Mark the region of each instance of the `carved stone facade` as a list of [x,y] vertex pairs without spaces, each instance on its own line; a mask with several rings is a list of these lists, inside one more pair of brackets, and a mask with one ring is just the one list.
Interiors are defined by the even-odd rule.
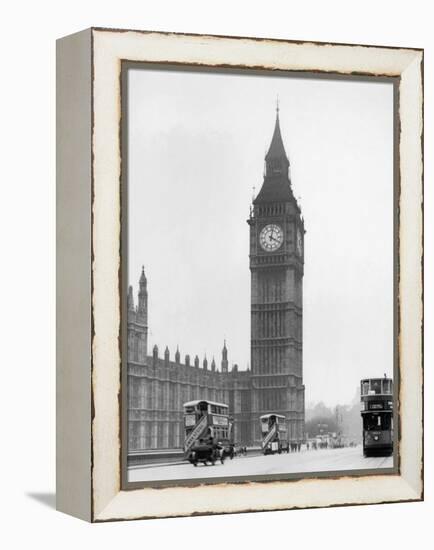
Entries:
[[254,202],[249,221],[250,233],[251,307],[251,370],[241,371],[235,365],[229,370],[228,351],[225,342],[219,370],[213,358],[210,365],[205,357],[201,364],[197,355],[192,362],[187,354],[183,363],[178,348],[172,360],[167,346],[161,358],[157,346],[148,356],[148,298],[146,277],[143,268],[139,282],[138,304],[135,308],[132,286],[128,290],[128,442],[130,451],[157,449],[182,448],[184,439],[183,414],[183,403],[197,399],[206,399],[227,404],[234,421],[234,441],[244,445],[259,445],[261,441],[259,417],[263,414],[273,412],[284,414],[287,418],[289,440],[299,442],[304,440],[304,395],[302,353],[302,284],[304,264],[304,224],[299,206],[292,191],[289,173],[289,163],[281,137],[278,111],[271,145],[266,157],[266,169],[262,187]]
[[[234,437],[236,441],[248,441],[250,414],[250,370],[240,372],[236,364],[229,371],[228,364],[228,351],[225,343],[222,352],[222,356],[219,371],[213,358],[210,365],[205,357],[201,365],[198,355],[192,360],[188,354],[182,363],[178,348],[171,361],[169,349],[165,348],[164,355],[160,358],[158,349],[155,345],[151,355],[147,356],[147,315],[138,315],[139,307],[134,308],[133,293],[130,286],[128,297],[128,440],[130,451],[183,448],[184,438],[183,415],[183,403],[197,399],[205,399],[228,404],[234,421]],[[146,279],[143,271],[140,281],[146,287]]]

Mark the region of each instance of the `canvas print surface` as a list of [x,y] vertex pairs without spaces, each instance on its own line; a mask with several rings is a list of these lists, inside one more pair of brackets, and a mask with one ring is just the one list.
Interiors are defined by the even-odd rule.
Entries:
[[123,251],[124,308],[123,387],[126,415],[123,443],[126,449],[128,482],[235,479],[260,479],[393,471],[394,463],[394,393],[396,385],[394,250],[394,91],[392,83],[346,79],[158,68],[137,64],[125,69],[123,151],[126,240]]

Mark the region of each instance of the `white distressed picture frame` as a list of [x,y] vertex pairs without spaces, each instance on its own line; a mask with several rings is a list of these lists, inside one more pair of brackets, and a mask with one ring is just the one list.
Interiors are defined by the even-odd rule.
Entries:
[[[180,516],[419,500],[423,498],[423,368],[422,343],[423,310],[422,273],[423,239],[423,50],[288,41],[114,30],[94,28],[60,39],[57,46],[57,399],[57,506],[59,510],[93,522],[130,519]],[[212,484],[189,487],[145,488],[121,491],[120,311],[121,165],[120,121],[121,117],[121,64],[122,60],[192,65],[208,67],[221,66],[256,69],[397,77],[399,81],[399,309],[398,329],[399,363],[399,473],[395,475],[344,476],[337,479],[321,478],[284,481]]]

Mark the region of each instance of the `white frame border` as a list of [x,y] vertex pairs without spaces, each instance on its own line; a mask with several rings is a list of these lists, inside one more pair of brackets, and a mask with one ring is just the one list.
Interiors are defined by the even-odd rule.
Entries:
[[[93,124],[92,128],[93,178],[92,223],[92,309],[93,327],[92,350],[92,470],[91,521],[99,521],[282,509],[419,500],[423,498],[423,370],[422,343],[423,304],[422,300],[423,206],[423,51],[419,50],[223,37],[96,29],[91,30]],[[268,482],[232,483],[191,487],[149,488],[121,491],[120,456],[120,375],[121,361],[119,344],[120,308],[119,284],[120,250],[120,86],[121,60],[275,69],[294,71],[313,71],[399,77],[400,151],[400,255],[399,296],[400,414],[401,436],[399,444],[400,474]]]

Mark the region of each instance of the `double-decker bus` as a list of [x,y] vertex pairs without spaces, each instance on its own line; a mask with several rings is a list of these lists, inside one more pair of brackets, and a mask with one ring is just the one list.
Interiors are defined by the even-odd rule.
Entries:
[[372,455],[387,456],[393,454],[393,381],[385,376],[384,378],[377,378],[361,380],[361,412],[363,424],[363,452],[365,457]]
[[187,456],[195,443],[201,440],[208,441],[212,440],[215,442],[231,439],[231,423],[229,419],[229,407],[225,404],[204,400],[197,400],[188,402],[183,405],[184,415],[184,426],[185,430],[184,451]]
[[271,413],[260,416],[260,420],[262,436],[262,451],[264,455],[278,453],[280,454],[283,451],[289,452],[289,446],[287,434],[286,418],[282,415],[274,413]]

